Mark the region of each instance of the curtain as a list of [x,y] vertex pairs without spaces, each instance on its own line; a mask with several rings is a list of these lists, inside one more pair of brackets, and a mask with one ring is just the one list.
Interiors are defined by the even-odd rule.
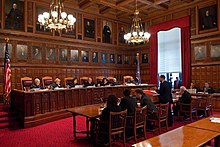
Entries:
[[182,60],[182,85],[187,86],[185,87],[189,86],[190,82],[190,73],[191,75],[190,66],[191,55],[190,48],[190,17],[188,16],[185,17],[177,19],[167,22],[163,23],[153,26],[151,26],[149,30],[151,34],[150,43],[150,82],[154,84],[157,84],[158,79],[157,75],[158,77],[158,50],[157,33],[160,31],[166,31],[171,29],[175,27],[177,27],[181,28],[181,48]]

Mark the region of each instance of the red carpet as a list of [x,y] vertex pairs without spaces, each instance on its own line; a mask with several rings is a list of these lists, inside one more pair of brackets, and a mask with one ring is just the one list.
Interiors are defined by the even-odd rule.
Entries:
[[[57,147],[65,146],[84,147],[88,147],[93,146],[91,142],[87,139],[84,137],[79,138],[75,139],[73,138],[72,127],[72,118],[65,118],[67,119],[60,120],[35,127],[23,129],[18,129],[0,128],[0,146],[3,147],[17,147],[48,146],[59,146]],[[86,128],[85,127],[85,118],[81,117],[77,117],[77,129],[81,130]],[[174,127],[173,127],[169,129],[170,130],[181,126],[185,124],[182,122],[174,122]],[[147,138],[149,138],[155,136],[155,134],[147,133]],[[135,142],[131,141],[127,143],[127,146],[131,146]],[[0,112],[0,116],[4,113]],[[142,139],[138,140],[141,141]]]

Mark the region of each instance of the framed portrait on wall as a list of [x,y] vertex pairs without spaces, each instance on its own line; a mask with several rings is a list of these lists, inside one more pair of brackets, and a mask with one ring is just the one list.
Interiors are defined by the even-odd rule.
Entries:
[[[5,55],[6,43],[0,43],[0,58],[3,58],[1,59],[5,58]],[[12,44],[8,44],[8,47],[9,57],[11,60],[12,52]]]
[[204,60],[206,57],[206,46],[205,45],[203,46],[197,46],[194,48],[194,52],[195,60]]
[[82,58],[82,62],[89,62],[89,52],[87,51],[81,51]]
[[122,55],[117,55],[117,64],[122,64]]
[[38,46],[33,46],[32,49],[32,58],[35,60],[41,60],[42,58],[42,48]]
[[118,40],[119,44],[125,44],[125,41],[124,36],[126,33],[126,25],[118,24],[118,33],[119,31],[118,36]]
[[110,56],[109,60],[109,64],[110,63],[114,64],[115,62],[115,55],[113,54],[108,55]]
[[124,62],[124,64],[129,64],[129,56],[125,55]]
[[71,50],[70,54],[71,58],[71,61],[79,61],[78,50]]
[[60,48],[59,51],[59,60],[62,61],[67,61],[67,49]]
[[16,57],[21,60],[26,60],[27,58],[28,50],[28,46],[27,45],[23,45],[17,44],[16,51]]
[[142,55],[142,64],[147,64],[148,62],[148,55],[149,54],[145,53],[143,54]]
[[95,38],[95,20],[94,19],[84,18],[84,37],[85,37],[93,39]]
[[220,44],[218,45],[211,45],[210,54],[211,58],[219,58],[220,60]]
[[105,20],[103,20],[102,35],[102,42],[105,43],[112,43],[112,22]]
[[97,63],[98,61],[98,52],[92,52],[92,61],[93,63]]
[[104,63],[102,64],[106,63],[106,53],[101,53],[101,63]]
[[54,48],[47,48],[46,53],[46,60],[52,61],[56,59],[55,58],[56,52]]
[[8,29],[20,30],[24,30],[24,1],[18,0],[5,0],[5,28]]
[[199,9],[199,31],[208,30],[212,29],[217,28],[218,19],[216,18],[218,18],[217,13],[218,15],[217,10],[217,5],[215,5],[217,4],[213,5]]

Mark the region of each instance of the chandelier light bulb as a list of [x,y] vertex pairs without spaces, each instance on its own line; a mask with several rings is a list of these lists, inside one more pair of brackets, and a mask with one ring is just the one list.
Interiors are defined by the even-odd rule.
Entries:
[[49,19],[50,16],[48,12],[44,12],[43,15],[43,16],[45,19]]
[[132,34],[135,38],[137,36],[137,32],[133,32]]
[[64,20],[65,18],[66,20],[67,14],[66,12],[62,12],[61,15],[61,16]]
[[72,14],[69,14],[68,16],[68,20],[72,20],[74,18]]
[[55,11],[52,11],[51,15],[52,13],[52,17],[56,18],[58,15],[59,14]]
[[143,32],[139,32],[139,35],[142,36],[145,34]]

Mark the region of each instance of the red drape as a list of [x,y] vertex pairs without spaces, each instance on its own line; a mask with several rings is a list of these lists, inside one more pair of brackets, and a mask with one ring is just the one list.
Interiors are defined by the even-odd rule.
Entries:
[[163,23],[150,27],[151,38],[150,39],[150,75],[151,83],[157,84],[158,79],[157,74],[158,76],[158,50],[157,33],[160,31],[164,31],[169,30],[173,28],[177,27],[181,28],[181,44],[182,64],[182,85],[187,86],[189,86],[190,82],[190,72],[191,74],[190,67],[190,61],[191,57],[190,46],[190,17],[188,16],[185,17],[177,19],[167,22]]

